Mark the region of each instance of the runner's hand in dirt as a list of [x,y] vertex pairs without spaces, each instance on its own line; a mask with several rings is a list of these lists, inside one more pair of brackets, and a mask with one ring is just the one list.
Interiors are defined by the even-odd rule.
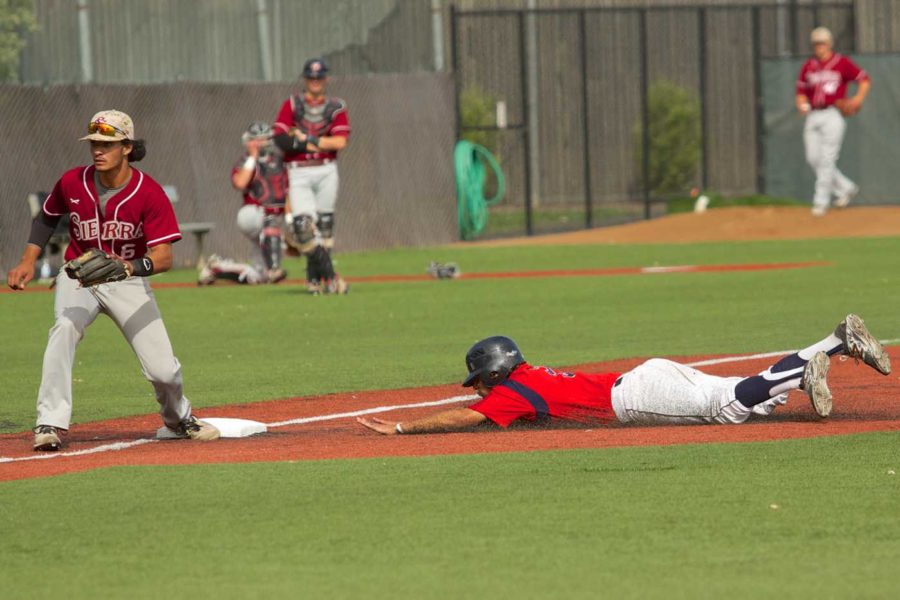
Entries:
[[397,422],[384,420],[376,418],[357,417],[357,422],[368,428],[385,435],[393,435],[399,433],[396,428]]

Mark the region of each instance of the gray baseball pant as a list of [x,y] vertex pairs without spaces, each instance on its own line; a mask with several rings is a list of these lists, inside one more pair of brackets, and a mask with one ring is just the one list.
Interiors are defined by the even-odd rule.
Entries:
[[72,412],[72,370],[77,346],[83,337],[85,330],[101,312],[113,319],[136,354],[144,375],[153,385],[163,421],[169,428],[175,428],[179,422],[191,415],[191,404],[183,394],[181,365],[175,356],[153,293],[146,279],[136,277],[117,282],[85,288],[62,272],[56,278],[55,297],[55,322],[50,331],[43,364],[42,380],[37,401],[37,425],[49,425],[63,429],[69,429]]
[[836,107],[811,111],[806,117],[803,134],[807,162],[815,172],[816,178],[813,206],[825,208],[830,206],[832,197],[840,197],[855,192],[857,186],[836,167],[846,128],[846,121]]

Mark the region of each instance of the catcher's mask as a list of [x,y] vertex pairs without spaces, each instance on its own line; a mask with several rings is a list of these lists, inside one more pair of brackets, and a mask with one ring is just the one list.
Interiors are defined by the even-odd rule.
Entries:
[[466,355],[466,365],[469,373],[462,385],[466,387],[472,387],[478,379],[487,387],[493,387],[505,381],[515,367],[526,361],[514,340],[504,336],[492,336],[478,342],[469,349]]
[[242,141],[245,143],[251,140],[271,140],[273,133],[272,126],[265,122],[253,122],[242,135]]

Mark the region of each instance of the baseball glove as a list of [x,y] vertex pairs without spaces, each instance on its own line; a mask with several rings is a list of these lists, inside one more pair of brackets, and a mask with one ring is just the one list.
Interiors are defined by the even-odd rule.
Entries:
[[849,98],[842,98],[835,101],[835,105],[842,114],[843,116],[847,117],[855,115],[859,111],[859,107],[854,108],[854,107]]
[[80,256],[65,263],[64,270],[70,278],[77,279],[85,287],[123,280],[130,276],[125,261],[98,248],[92,248]]

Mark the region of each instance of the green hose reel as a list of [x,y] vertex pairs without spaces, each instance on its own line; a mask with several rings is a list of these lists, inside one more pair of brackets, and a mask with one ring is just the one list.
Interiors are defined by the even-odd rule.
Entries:
[[[478,236],[487,225],[488,217],[488,208],[498,203],[505,196],[505,180],[502,170],[491,152],[482,146],[462,139],[456,144],[454,152],[454,163],[457,192],[458,223],[461,240],[471,240]],[[497,193],[490,199],[484,198],[484,188],[486,177],[485,162],[492,170],[497,182]]]

